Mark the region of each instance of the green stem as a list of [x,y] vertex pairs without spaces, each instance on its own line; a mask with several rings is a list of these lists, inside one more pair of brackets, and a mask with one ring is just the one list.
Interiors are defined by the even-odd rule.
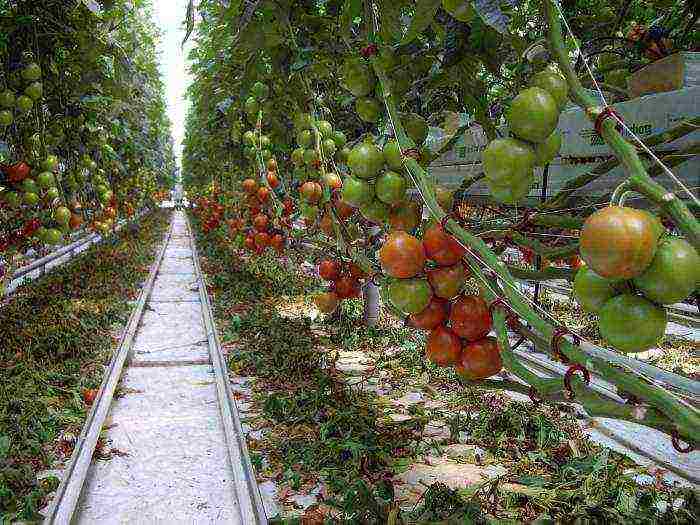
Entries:
[[[431,215],[435,220],[444,222],[447,231],[470,250],[469,256],[495,273],[503,283],[503,291],[512,309],[529,323],[545,340],[552,340],[554,328],[534,311],[523,297],[507,267],[489,248],[482,240],[464,229],[453,219],[445,219],[446,213],[437,202],[432,185],[426,173],[413,158],[403,157],[404,166],[416,185]],[[598,374],[639,398],[647,401],[675,422],[682,437],[694,441],[700,433],[700,413],[691,407],[681,404],[677,398],[660,388],[640,382],[638,377],[618,369],[602,359],[586,354],[582,349],[563,339],[559,348],[572,362],[584,364],[593,372]],[[407,135],[399,119],[397,107],[392,94],[383,87],[389,85],[385,72],[374,57],[372,64],[384,91],[383,96],[387,111],[392,122],[397,140],[402,151],[414,149],[415,145]],[[481,270],[477,269],[477,275],[483,275]]]
[[[631,187],[658,205],[672,218],[691,244],[700,252],[700,224],[679,197],[654,181],[648,175],[635,147],[628,143],[617,130],[617,121],[611,118],[605,118],[600,126],[602,137],[621,162],[628,174]],[[599,106],[595,98],[584,89],[569,60],[568,51],[564,45],[559,14],[552,0],[543,1],[544,14],[548,22],[548,40],[551,51],[568,83],[571,97],[585,112],[589,119],[595,122],[604,109]]]

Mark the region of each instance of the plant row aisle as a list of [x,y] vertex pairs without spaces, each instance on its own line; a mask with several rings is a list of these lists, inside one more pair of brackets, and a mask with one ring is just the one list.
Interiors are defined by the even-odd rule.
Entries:
[[[333,461],[358,461],[353,476],[371,484],[364,511],[372,511],[378,474],[392,462],[368,454],[366,447],[411,450],[411,437],[388,436],[375,422],[370,403],[346,392],[331,372],[338,366],[362,368],[362,356],[341,354],[338,362],[319,350],[319,341],[347,331],[346,351],[367,350],[367,360],[377,363],[397,357],[375,338],[388,324],[366,332],[342,317],[362,295],[367,325],[391,315],[405,326],[392,333],[408,360],[423,369],[443,368],[466,384],[450,393],[477,395],[475,419],[486,422],[496,411],[477,389],[523,391],[531,400],[512,410],[527,419],[521,438],[533,430],[528,415],[555,421],[555,406],[567,411],[572,403],[592,417],[610,417],[658,430],[676,451],[696,458],[700,419],[693,387],[677,396],[666,382],[652,381],[635,357],[657,347],[668,330],[668,306],[681,302],[692,309],[700,279],[700,230],[697,185],[689,187],[671,169],[697,160],[697,114],[640,139],[610,103],[641,98],[632,89],[637,71],[676,51],[693,49],[696,32],[693,3],[678,2],[662,13],[642,2],[575,2],[349,1],[341,2],[262,2],[246,4],[203,1],[188,11],[188,28],[193,35],[191,102],[183,161],[183,178],[202,236],[221,250],[246,250],[246,263],[211,260],[210,281],[227,305],[219,310],[224,333],[241,331],[255,343],[252,365],[256,376],[272,374],[275,393],[263,402],[265,418],[291,426],[296,434],[275,449],[289,468],[282,473],[296,485],[294,464],[327,482],[334,497],[354,483],[327,473]],[[317,335],[302,314],[291,320],[274,311],[274,304],[237,302],[257,282],[270,299],[287,289],[284,273],[268,266],[291,249],[325,282],[325,289],[314,291],[314,305],[331,323],[330,335]],[[571,136],[559,124],[577,105],[588,122],[584,131],[608,149],[586,173],[572,173],[554,194],[543,194],[550,167],[560,161]],[[520,280],[537,283],[559,279],[570,282],[579,307],[596,318],[594,341],[605,349],[594,353],[587,338],[522,289]],[[528,489],[508,498],[518,519],[566,519],[574,510],[595,513],[584,506],[534,506],[535,494],[562,488],[554,471],[539,475],[516,470]],[[455,191],[433,176],[433,162],[454,147],[475,124],[485,137],[482,153]],[[585,484],[580,477],[587,467],[597,472],[593,447],[568,444],[576,486],[613,490],[613,479]],[[549,456],[546,429],[532,446],[513,443],[511,452],[543,468],[567,463]],[[533,373],[521,348],[535,348],[564,369],[552,378]],[[327,420],[347,415],[346,433],[332,434]],[[343,409],[320,407],[336,387]],[[613,386],[614,396],[603,396],[593,385],[598,378]],[[489,448],[493,435],[477,435],[469,444]],[[472,199],[469,192],[479,184],[487,190],[487,199]],[[486,497],[479,508],[500,517]],[[646,504],[641,497],[630,504],[637,511]],[[282,381],[310,369],[296,382]],[[626,521],[620,514],[601,519]],[[664,154],[674,146],[682,155]],[[513,251],[524,256],[511,263]],[[304,427],[318,425],[318,435]],[[260,284],[263,274],[274,281]]]
[[[125,228],[110,242],[93,247],[79,258],[54,270],[47,276],[17,290],[11,301],[0,308],[0,399],[0,507],[5,521],[37,519],[49,493],[56,489],[59,480],[50,472],[68,459],[103,376],[105,368],[119,339],[141,285],[147,276],[156,251],[169,224],[169,212],[155,211],[142,220],[137,229]],[[112,452],[106,449],[98,451],[106,460]]]
[[[451,370],[426,363],[423,354],[424,337],[385,314],[373,328],[362,328],[362,302],[356,299],[345,301],[335,319],[321,317],[311,298],[323,288],[322,280],[299,269],[305,254],[293,251],[277,256],[253,257],[232,246],[226,236],[199,235],[197,239],[202,263],[246,432],[249,451],[270,515],[285,523],[345,522],[376,523],[421,523],[450,519],[470,523],[486,523],[494,519],[522,521],[562,522],[591,521],[614,523],[692,522],[697,512],[697,498],[690,489],[673,489],[627,458],[589,441],[572,411],[539,405],[469,385]],[[672,512],[668,502],[680,499],[686,503]]]
[[[157,38],[151,19],[149,1],[139,0],[87,1],[79,0],[0,0],[0,298],[0,522],[33,521],[58,483],[53,471],[69,457],[113,349],[152,261],[154,249],[168,224],[168,213],[156,210],[173,182],[175,162],[155,49]],[[104,242],[31,284],[20,287],[6,295],[6,287],[19,267],[92,233],[99,232]]]
[[48,251],[85,231],[109,232],[119,219],[136,217],[141,210],[164,198],[166,190],[172,186],[175,165],[161,82],[157,68],[155,49],[156,38],[147,1],[84,2],[80,0],[37,2],[4,0],[0,5],[0,290],[4,288],[16,268],[24,264],[24,256]]

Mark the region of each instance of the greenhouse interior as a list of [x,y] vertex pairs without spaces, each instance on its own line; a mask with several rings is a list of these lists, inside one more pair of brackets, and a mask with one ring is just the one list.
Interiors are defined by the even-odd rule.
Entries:
[[0,523],[325,525],[700,524],[700,2],[689,0],[0,0]]

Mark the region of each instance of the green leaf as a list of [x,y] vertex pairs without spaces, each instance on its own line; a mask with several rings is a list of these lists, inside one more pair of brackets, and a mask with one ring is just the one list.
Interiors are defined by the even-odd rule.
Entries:
[[402,45],[410,43],[423,31],[431,24],[437,11],[441,4],[441,0],[421,0],[417,3],[415,12],[407,32],[401,42]]

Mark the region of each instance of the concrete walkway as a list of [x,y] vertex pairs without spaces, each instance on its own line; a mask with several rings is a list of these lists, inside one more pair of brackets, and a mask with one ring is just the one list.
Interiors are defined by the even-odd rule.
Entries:
[[212,364],[188,230],[184,214],[176,210],[173,221],[173,230],[135,339],[130,362],[124,373],[103,431],[104,441],[90,468],[77,511],[77,521],[85,524],[132,523],[242,523],[238,506],[233,475],[220,410]]

